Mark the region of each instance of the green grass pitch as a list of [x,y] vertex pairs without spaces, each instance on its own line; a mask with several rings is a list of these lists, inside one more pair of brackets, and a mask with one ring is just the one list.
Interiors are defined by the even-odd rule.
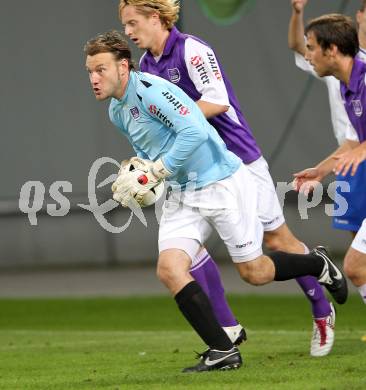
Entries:
[[194,350],[202,351],[205,347],[181,317],[172,299],[168,297],[95,299],[0,299],[0,389],[38,390],[47,389],[57,390],[98,389],[221,389],[320,389],[366,389],[366,343],[361,341],[362,335],[366,334],[366,309],[358,296],[351,296],[347,304],[338,308],[336,342],[331,355],[321,358],[311,358],[308,353],[312,326],[308,302],[300,296],[229,296],[231,305],[238,318],[246,327],[249,339],[241,348],[245,366],[236,371],[193,374],[181,374],[180,369],[194,363]]

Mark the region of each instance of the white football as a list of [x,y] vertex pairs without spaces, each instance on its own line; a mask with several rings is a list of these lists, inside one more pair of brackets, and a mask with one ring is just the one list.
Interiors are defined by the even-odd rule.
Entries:
[[[164,191],[164,180],[158,184],[158,185],[151,189],[144,195],[142,203],[139,205],[142,207],[147,207],[152,205],[163,195]],[[134,167],[133,164],[129,163],[123,168],[128,171],[128,175],[132,175],[136,180],[142,187],[149,181],[144,171],[142,171]]]

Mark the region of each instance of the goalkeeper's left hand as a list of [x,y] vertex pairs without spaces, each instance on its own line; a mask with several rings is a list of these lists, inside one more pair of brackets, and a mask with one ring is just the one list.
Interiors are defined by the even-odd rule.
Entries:
[[156,186],[163,180],[171,174],[164,165],[161,159],[154,162],[136,157],[132,157],[130,162],[136,169],[142,171],[145,175],[145,180],[140,183],[132,175],[130,176],[122,171],[112,186],[112,190],[114,193],[113,198],[122,204],[122,206],[127,207],[129,200],[133,197],[140,205],[142,202],[145,194],[150,190]]

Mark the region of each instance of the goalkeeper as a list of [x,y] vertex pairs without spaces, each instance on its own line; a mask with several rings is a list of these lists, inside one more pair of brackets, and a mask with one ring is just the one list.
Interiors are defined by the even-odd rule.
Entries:
[[[210,123],[217,131],[226,144],[228,149],[240,157],[252,174],[257,185],[258,213],[264,228],[264,243],[268,250],[280,250],[301,254],[309,252],[307,247],[295,237],[286,223],[266,161],[259,148],[229,80],[216,55],[215,51],[198,37],[180,32],[174,25],[179,16],[179,2],[175,0],[120,0],[119,13],[127,36],[141,49],[146,49],[140,61],[141,70],[164,78],[178,85],[194,100]],[[334,341],[335,312],[315,278],[308,276],[296,279],[310,303],[313,316],[313,333],[310,352],[312,356],[323,356],[329,353]],[[207,250],[202,250],[193,261],[191,273],[199,283],[203,279],[206,283],[208,295],[215,297],[211,300],[216,316],[227,332],[236,327],[227,327],[235,324],[235,319],[224,306],[224,296],[220,294],[219,275],[212,272],[216,265]]]
[[[178,87],[158,77],[134,71],[131,62],[131,51],[120,33],[114,31],[97,36],[85,45],[86,65],[93,90],[97,100],[111,99],[109,111],[110,119],[128,139],[143,162],[150,183],[158,183],[165,178],[171,183],[172,190],[163,207],[163,213],[159,229],[159,256],[157,268],[158,277],[166,286],[174,297],[181,312],[208,347],[198,364],[183,370],[189,372],[239,368],[242,363],[241,354],[218,323],[207,296],[189,272],[192,261],[209,235],[213,226],[223,240],[241,277],[252,284],[257,285],[286,280],[306,275],[312,275],[325,285],[338,303],[344,303],[347,298],[347,284],[339,269],[334,265],[323,248],[316,248],[308,255],[291,254],[283,252],[272,252],[269,257],[262,254],[263,227],[257,215],[256,196],[256,185],[249,171],[237,156],[228,150],[216,131],[206,120],[198,106]],[[114,185],[114,198],[124,205],[132,198],[141,199],[147,190],[141,186],[137,186],[127,180],[117,180]]]

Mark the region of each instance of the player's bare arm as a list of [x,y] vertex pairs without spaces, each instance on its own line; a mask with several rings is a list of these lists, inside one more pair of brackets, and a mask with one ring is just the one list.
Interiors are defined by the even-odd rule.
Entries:
[[344,176],[350,171],[352,176],[354,176],[360,164],[361,163],[366,160],[366,142],[361,143],[361,144],[355,141],[346,141],[350,147],[350,149],[342,153],[338,153],[333,156],[336,162],[334,169],[335,174],[340,174]]
[[302,55],[306,55],[305,54],[304,27],[304,9],[308,0],[291,0],[292,8],[292,15],[290,19],[288,34],[288,44],[290,49],[295,51]]
[[224,82],[220,65],[213,50],[201,42],[191,38],[188,38],[185,43],[184,59],[191,80],[197,90],[201,95],[196,102],[207,119],[227,112],[230,106],[228,93]]
[[347,151],[351,150],[354,141],[347,140],[334,152],[315,166],[316,167],[309,168],[293,174],[295,178],[293,182],[293,186],[295,190],[307,194],[312,191],[313,191],[317,184],[318,184],[328,175],[333,172],[336,164],[335,161],[336,156],[341,155]]
[[229,107],[230,106],[216,104],[212,103],[203,100],[199,100],[196,102],[199,107],[207,119],[218,115],[228,111]]

